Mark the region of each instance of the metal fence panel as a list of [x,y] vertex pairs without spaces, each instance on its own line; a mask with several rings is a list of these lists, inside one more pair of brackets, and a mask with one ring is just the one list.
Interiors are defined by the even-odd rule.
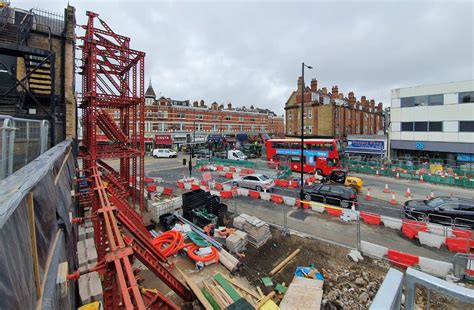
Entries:
[[0,179],[4,178],[27,164],[43,153],[48,149],[48,142],[49,122],[45,120],[35,120],[23,119],[0,115]]

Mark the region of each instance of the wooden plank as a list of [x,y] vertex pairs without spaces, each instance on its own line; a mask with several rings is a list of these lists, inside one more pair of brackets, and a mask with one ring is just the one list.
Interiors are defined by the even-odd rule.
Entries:
[[225,301],[228,306],[234,302],[232,299],[226,292],[219,284],[216,280],[212,279],[215,289]]
[[224,309],[227,305],[227,304],[217,292],[216,293],[212,286],[210,284],[209,286],[206,282],[202,281],[204,288],[206,288],[212,295],[221,309]]
[[275,295],[275,291],[270,292],[268,295],[267,295],[259,300],[256,306],[256,309],[260,309],[268,300],[272,299]]
[[[50,252],[49,252],[46,264],[46,268],[45,268],[43,280],[41,285],[41,289],[43,292],[46,284],[47,275],[49,272],[53,255],[62,232],[61,230],[57,230],[55,238],[52,245],[50,247]],[[44,299],[39,299],[38,304],[37,302],[36,309],[38,310],[42,309],[42,300]]]
[[300,249],[298,248],[280,263],[273,269],[270,271],[269,275],[272,276],[277,273],[285,267],[300,251]]
[[222,287],[227,292],[234,302],[235,302],[241,298],[240,294],[236,291],[232,285],[219,273],[217,273],[214,277],[214,278]]
[[235,280],[230,278],[225,275],[221,274],[227,281],[231,283],[239,289],[240,289],[250,295],[256,299],[259,299],[260,297],[259,295],[251,290],[240,284]]
[[260,287],[258,286],[257,285],[257,290],[260,296],[258,297],[261,298],[265,296],[262,291]]
[[39,270],[39,262],[37,249],[36,234],[35,217],[34,210],[33,193],[29,192],[27,196],[28,214],[28,219],[30,231],[31,246],[32,250],[33,262],[34,275],[36,284],[37,299],[41,299],[42,293],[42,288]]
[[61,174],[63,167],[64,169],[65,164],[67,161],[71,153],[71,149],[70,148],[68,152],[65,156],[61,166],[59,170],[58,171],[58,172],[55,177],[54,184],[56,185],[58,181],[59,177]]
[[221,308],[214,297],[206,287],[203,287],[201,290],[203,294],[212,306],[214,310],[221,310]]
[[175,267],[179,272],[195,295],[201,303],[206,310],[213,310],[212,306],[203,294],[199,288],[196,283],[195,283],[182,271],[177,267]]

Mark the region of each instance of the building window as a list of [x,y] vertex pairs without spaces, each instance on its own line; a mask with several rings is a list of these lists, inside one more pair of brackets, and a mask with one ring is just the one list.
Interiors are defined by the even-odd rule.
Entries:
[[459,124],[459,132],[474,132],[474,121],[460,121]]
[[429,131],[432,132],[442,132],[443,130],[443,122],[429,122]]
[[243,131],[243,125],[241,123],[240,127],[240,131]]
[[185,118],[185,113],[183,112],[177,112],[177,118]]
[[217,114],[213,114],[212,116],[212,120],[218,120],[218,115]]
[[308,118],[310,118],[311,120],[312,116],[312,110],[310,109],[308,109]]
[[251,126],[251,131],[255,131],[255,126],[253,123]]
[[250,119],[251,122],[255,122],[256,120],[254,117]]
[[430,106],[439,105],[443,105],[444,103],[444,96],[441,94],[437,94],[439,95],[432,95],[428,96],[428,105]]
[[218,129],[218,125],[217,124],[213,124],[212,126],[212,130],[215,131],[219,130]]
[[308,133],[311,134],[312,134],[312,125],[309,125],[308,128]]
[[265,130],[265,125],[261,125],[261,132],[264,132]]
[[292,112],[289,112],[288,115],[288,119],[291,120],[292,118]]
[[229,121],[230,120],[232,119],[231,116],[227,115],[225,119]]
[[163,118],[164,117],[164,113],[162,111],[158,111],[157,113],[157,117],[159,118]]
[[462,92],[458,94],[459,98],[459,103],[474,103],[474,91],[470,91],[472,92]]
[[114,118],[116,119],[120,118],[120,111],[114,111]]
[[402,122],[401,125],[401,131],[413,131],[413,122]]
[[239,119],[240,122],[243,122],[244,121],[244,117],[242,116],[240,116]]
[[202,120],[203,119],[203,115],[201,114],[197,114],[196,117],[196,119],[201,119]]
[[408,107],[413,107],[414,105],[414,101],[415,103],[414,97],[404,97],[406,98],[401,98],[401,108]]
[[426,122],[415,122],[414,125],[414,131],[419,132],[424,132],[428,131],[428,123]]

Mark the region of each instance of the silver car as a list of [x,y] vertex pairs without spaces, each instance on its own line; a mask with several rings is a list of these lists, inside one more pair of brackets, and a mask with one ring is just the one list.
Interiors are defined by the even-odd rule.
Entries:
[[232,181],[233,186],[245,187],[246,188],[253,189],[257,191],[261,191],[263,190],[268,191],[272,191],[274,186],[275,186],[274,180],[263,174],[250,174],[245,176],[236,178]]

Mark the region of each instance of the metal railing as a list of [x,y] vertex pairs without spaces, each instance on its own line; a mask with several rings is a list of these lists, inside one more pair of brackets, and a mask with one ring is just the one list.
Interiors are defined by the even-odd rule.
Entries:
[[410,310],[415,309],[416,293],[417,286],[425,288],[427,292],[427,302],[426,309],[430,309],[431,296],[431,292],[443,295],[464,303],[474,305],[474,290],[466,288],[430,275],[412,268],[408,268],[404,276],[401,272],[391,268],[387,274],[372,303],[370,307],[371,310],[388,309],[394,310],[401,309],[402,299],[402,292],[403,286],[405,296],[404,309]]
[[453,275],[459,279],[461,280],[465,279],[470,280],[474,280],[474,255],[470,253],[469,254],[465,253],[456,253],[453,260]]
[[17,118],[1,115],[0,116],[0,179],[4,178],[21,168],[46,151],[48,147],[48,142],[49,122],[45,120],[33,120]]

